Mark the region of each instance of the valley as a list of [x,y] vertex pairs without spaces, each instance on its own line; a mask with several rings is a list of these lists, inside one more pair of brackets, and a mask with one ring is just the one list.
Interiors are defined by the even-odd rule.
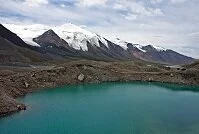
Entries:
[[[116,41],[111,41],[97,34],[92,33],[72,24],[66,24],[59,27],[49,27],[41,25],[21,26],[6,24],[7,28],[0,24],[0,108],[0,116],[8,115],[14,112],[26,109],[26,105],[17,101],[17,97],[26,95],[26,94],[47,88],[60,86],[90,83],[115,82],[126,82],[135,81],[152,82],[171,83],[187,85],[199,85],[199,72],[198,63],[195,59],[178,53],[172,50],[159,47],[152,45],[143,46],[138,44],[129,43],[116,38]],[[174,65],[179,65],[176,67],[171,67]]]

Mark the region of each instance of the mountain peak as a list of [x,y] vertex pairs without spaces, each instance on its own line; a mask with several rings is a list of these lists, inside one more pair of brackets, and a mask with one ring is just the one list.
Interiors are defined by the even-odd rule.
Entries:
[[147,51],[155,51],[153,50],[161,52],[161,51],[165,51],[169,50],[162,47],[154,45],[146,45],[148,46],[144,46],[141,48]]
[[[33,38],[35,38],[41,35],[46,32],[49,33],[53,34],[52,30],[61,38],[65,40],[69,45],[75,49],[79,50],[88,51],[87,42],[98,47],[100,46],[100,43],[98,42],[102,42],[108,49],[108,44],[105,38],[96,34],[86,30],[82,28],[71,23],[65,23],[65,24],[58,26],[48,26],[40,24],[24,25],[5,24],[6,27],[14,32],[20,37],[28,44],[35,46],[39,46],[39,44],[33,41]],[[51,29],[48,32],[47,30]]]
[[129,43],[125,41],[120,39],[121,38],[116,37],[118,38],[116,38],[112,40],[111,41],[116,44],[120,46],[124,49],[127,50],[128,48],[127,44]]
[[55,34],[55,33],[52,29],[48,29],[50,30],[46,31],[46,34]]

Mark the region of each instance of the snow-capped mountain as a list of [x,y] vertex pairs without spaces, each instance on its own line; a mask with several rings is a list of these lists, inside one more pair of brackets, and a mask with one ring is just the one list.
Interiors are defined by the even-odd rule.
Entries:
[[193,59],[180,54],[168,49],[152,45],[142,46],[144,45],[130,43],[117,38],[114,40],[109,40],[99,35],[86,30],[80,27],[70,23],[68,23],[58,26],[50,26],[38,24],[26,25],[2,24],[7,28],[18,35],[23,41],[32,46],[37,47],[36,51],[40,51],[44,53],[49,53],[55,56],[67,58],[68,57],[74,57],[94,59],[101,60],[132,60],[136,58],[143,60],[159,62],[163,63],[180,64],[189,63],[193,61]]
[[88,51],[87,42],[87,41],[91,44],[93,44],[99,47],[99,41],[100,41],[108,47],[107,42],[104,38],[96,34],[89,31],[87,31],[83,29],[82,28],[70,23],[67,23],[60,26],[50,26],[38,24],[26,25],[22,25],[6,24],[2,24],[10,30],[14,32],[22,39],[28,44],[35,46],[41,46],[32,40],[35,38],[41,35],[45,32],[50,29],[54,31],[58,36],[66,41],[69,45],[75,49],[79,50],[81,49],[84,51]]
[[[75,49],[79,50],[81,49],[84,51],[88,51],[87,42],[98,47],[100,47],[99,41],[101,41],[108,49],[108,43],[105,38],[99,35],[86,30],[73,24],[69,23],[65,23],[65,24],[58,26],[49,26],[40,24],[24,25],[4,24],[3,25],[15,33],[28,44],[35,46],[41,46],[32,40],[35,38],[41,35],[45,32],[50,29],[54,31],[58,36],[66,41],[69,45]],[[116,40],[110,40],[114,43],[126,50],[128,49],[128,45],[127,47],[128,42],[121,40],[118,38],[114,39]],[[144,52],[146,52],[146,50],[142,49],[143,46],[139,44],[133,44],[134,46],[135,47]],[[161,47],[155,46],[153,44],[154,49],[155,49],[159,51],[165,51],[168,50]]]
[[[114,43],[117,44],[126,50],[128,49],[128,46],[129,42],[127,42],[118,38],[113,39],[115,40],[110,40]],[[147,50],[145,48],[146,46],[138,44],[132,44],[133,46],[134,47],[138,49],[143,52],[147,52]],[[158,46],[154,45],[147,45],[150,46],[155,50],[158,51],[167,51],[168,49]]]
[[[4,63],[15,62],[13,63],[19,62],[23,63],[36,62],[43,62],[54,59],[54,57],[51,59],[50,55],[46,55],[32,49],[32,46],[31,46],[27,44],[19,37],[14,33],[5,28],[4,26],[0,24],[0,63]],[[36,48],[38,48],[37,46]]]

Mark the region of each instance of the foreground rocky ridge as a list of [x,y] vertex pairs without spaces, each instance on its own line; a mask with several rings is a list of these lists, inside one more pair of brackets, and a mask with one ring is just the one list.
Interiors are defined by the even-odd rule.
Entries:
[[14,68],[8,67],[1,67],[0,74],[0,115],[4,115],[25,109],[25,105],[21,104],[15,100],[15,98],[37,90],[52,87],[71,84],[92,83],[108,82],[127,81],[154,81],[159,82],[174,83],[190,85],[199,85],[199,74],[198,63],[188,66],[186,68],[174,68],[166,67],[162,65],[151,63],[144,63],[140,61],[136,61],[118,62],[105,62],[85,60],[79,60],[77,61],[70,61],[64,64],[42,67],[36,67],[32,68],[30,67],[24,68],[18,67]]

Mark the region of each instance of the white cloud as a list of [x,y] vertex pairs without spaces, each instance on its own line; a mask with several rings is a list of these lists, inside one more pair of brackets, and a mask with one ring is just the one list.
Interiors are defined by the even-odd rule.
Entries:
[[151,10],[155,16],[162,16],[163,15],[163,11],[162,13],[161,9],[155,8],[157,9],[153,9]]
[[151,0],[152,5],[153,4],[157,4],[163,2],[163,0]]
[[121,4],[117,3],[116,2],[113,6],[113,9],[120,10],[126,10],[126,7]]
[[171,3],[175,4],[179,4],[184,2],[188,0],[171,0]]
[[152,27],[152,26],[148,24],[140,24],[140,29],[145,29],[145,30],[153,28]]
[[[189,33],[187,39],[188,40],[190,41],[188,42],[193,42],[191,43],[198,47],[198,48],[199,49],[199,43],[198,45],[199,39],[199,32],[192,32],[194,33]],[[199,50],[198,51],[197,50],[196,48],[195,52],[196,50],[197,52],[198,53]],[[199,58],[199,54],[198,54],[198,58]]]
[[[27,16],[26,20],[28,17],[32,22],[37,21],[44,23],[62,23],[66,21],[73,20],[73,21],[86,20],[86,17],[77,12],[79,11],[78,8],[76,12],[72,11],[76,9],[65,10],[64,8],[63,8],[48,4],[43,1],[43,4],[40,0],[40,2],[37,1],[35,4],[31,4],[31,2],[35,3],[32,1],[28,3],[31,5],[26,5],[28,4],[27,2],[29,1],[22,2],[24,1],[12,1],[14,0],[2,1],[0,0],[1,1],[0,8],[0,12],[3,10],[7,11],[12,13],[19,14],[22,16]],[[13,22],[14,24],[16,19],[23,21],[22,20],[22,18],[16,16],[14,19],[15,19]],[[10,19],[13,19],[13,16],[11,16]],[[41,4],[38,4],[39,3]],[[45,5],[46,4],[48,5]]]
[[34,7],[36,6],[36,7],[41,5],[45,5],[49,3],[48,0],[25,0],[24,3],[26,5]]
[[82,6],[88,7],[93,6],[97,6],[98,5],[103,6],[107,4],[105,3],[109,0],[78,0],[77,5]]
[[130,4],[132,12],[143,15],[150,16],[152,15],[150,11],[149,11],[143,6],[142,5],[135,2],[132,2],[131,6]]
[[137,17],[137,15],[133,14],[127,14],[127,16],[125,16],[125,19],[130,20],[135,20]]
[[183,47],[178,47],[176,48],[172,48],[177,51],[178,51],[178,52],[186,55],[191,57],[198,58],[199,58],[198,51],[197,51],[199,48],[198,46],[198,48],[196,47],[191,48]]
[[194,33],[189,33],[188,36],[193,37],[199,37],[199,32],[192,32]]
[[63,8],[67,6],[64,4],[59,5]]
[[114,4],[113,8],[117,10],[126,10],[126,11],[130,13],[128,14],[135,14],[143,16],[158,16],[163,15],[163,11],[162,13],[161,9],[157,8],[146,7],[146,6],[142,4],[144,3],[134,1],[124,0],[120,0],[118,1]]
[[157,9],[151,8],[147,8],[137,3],[132,3],[131,8],[132,12],[142,15],[147,16],[156,16],[163,15],[162,11],[160,10],[162,9],[155,8]]

